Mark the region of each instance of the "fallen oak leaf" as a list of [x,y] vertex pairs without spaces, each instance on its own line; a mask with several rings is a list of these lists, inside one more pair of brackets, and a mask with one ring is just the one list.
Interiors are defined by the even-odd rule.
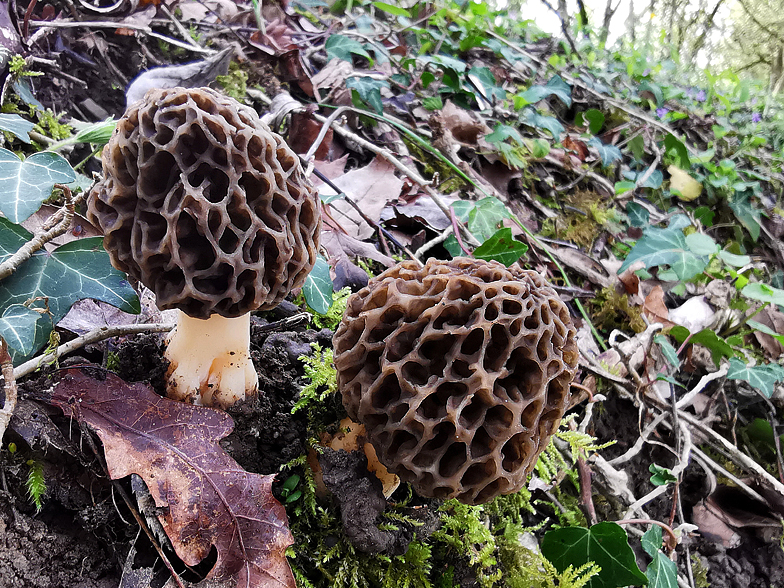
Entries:
[[160,511],[159,518],[178,556],[191,567],[202,561],[215,545],[218,559],[206,578],[218,580],[236,580],[236,588],[295,588],[295,581],[285,556],[285,549],[293,543],[284,507],[270,493],[274,475],[265,476],[244,471],[217,443],[233,429],[231,417],[219,410],[189,405],[157,396],[144,383],[129,384],[113,374],[90,368],[72,368],[62,372],[51,391],[51,403],[94,430],[102,440],[110,477],[115,480],[135,473],[143,478]]

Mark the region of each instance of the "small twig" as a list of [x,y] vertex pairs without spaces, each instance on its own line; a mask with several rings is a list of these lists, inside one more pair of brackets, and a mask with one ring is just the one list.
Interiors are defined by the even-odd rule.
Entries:
[[65,201],[64,206],[48,219],[41,232],[37,233],[33,238],[22,246],[17,252],[0,264],[0,280],[9,276],[23,263],[29,259],[48,242],[66,232],[72,221],[75,211],[70,189],[66,186],[60,186],[63,190]]
[[17,401],[17,387],[12,360],[5,340],[0,337],[0,370],[1,368],[4,384],[4,404],[0,412],[0,447],[2,447],[2,439],[15,409]]
[[50,28],[67,29],[71,28],[110,29],[128,29],[141,32],[151,37],[156,38],[175,46],[195,52],[211,55],[217,52],[213,49],[207,49],[169,37],[154,31],[147,26],[124,22],[122,23],[116,23],[100,21],[84,21],[76,22],[61,20],[63,21],[30,21],[30,25],[34,28]]
[[141,324],[100,327],[61,345],[55,350],[43,356],[36,357],[16,367],[13,371],[14,377],[18,379],[33,372],[41,366],[53,361],[66,354],[74,351],[86,345],[92,344],[113,337],[149,332],[167,332],[174,328],[175,324],[153,323]]
[[336,109],[323,123],[315,140],[305,155],[301,157],[302,161],[308,165],[309,165],[314,156],[324,139],[327,133],[334,122],[339,117],[344,113],[347,108],[343,106]]
[[467,256],[471,257],[472,253],[464,244],[460,235],[460,232],[458,224],[458,220],[455,213],[454,208],[450,206],[449,208],[450,218],[452,225],[452,230],[461,249]]

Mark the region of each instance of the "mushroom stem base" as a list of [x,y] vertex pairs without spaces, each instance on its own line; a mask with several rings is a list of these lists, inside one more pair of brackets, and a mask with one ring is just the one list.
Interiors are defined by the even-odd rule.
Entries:
[[205,320],[193,318],[178,310],[177,326],[167,338],[167,346],[164,355],[170,364],[167,374],[167,394],[169,398],[207,406],[228,407],[250,395],[254,395],[258,389],[258,377],[251,360],[249,351],[250,337],[250,313],[233,319],[215,315]]

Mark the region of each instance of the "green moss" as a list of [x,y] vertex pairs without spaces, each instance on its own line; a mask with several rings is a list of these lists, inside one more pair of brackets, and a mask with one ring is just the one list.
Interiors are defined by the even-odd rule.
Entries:
[[404,134],[400,136],[409,150],[413,158],[424,163],[423,176],[427,178],[434,177],[437,173],[440,183],[437,190],[441,193],[448,194],[465,189],[472,189],[471,185],[458,176],[450,166],[431,153],[425,150]]
[[37,111],[38,123],[35,128],[38,132],[55,140],[60,141],[71,137],[73,130],[71,126],[65,123],[61,123],[55,113],[49,109]]
[[590,312],[594,325],[600,330],[607,332],[617,329],[624,331],[632,330],[638,333],[645,330],[646,324],[642,317],[642,311],[641,307],[630,305],[627,294],[619,293],[613,286],[601,290],[596,297],[590,304]]
[[247,97],[247,88],[248,74],[241,67],[238,63],[233,61],[229,65],[228,73],[225,75],[217,75],[216,80],[221,86],[225,94],[241,102]]
[[338,291],[332,293],[332,304],[326,314],[320,314],[310,309],[313,314],[313,323],[320,328],[327,328],[335,330],[344,316],[348,299],[351,294],[351,290],[348,286]]
[[43,502],[42,501],[47,489],[46,481],[45,481],[42,464],[34,459],[31,459],[26,462],[29,467],[28,476],[26,482],[26,486],[29,497],[36,507],[37,512],[41,511]]
[[696,588],[709,588],[711,584],[708,578],[708,568],[703,563],[701,559],[697,553],[691,553],[691,566]]
[[292,414],[303,409],[307,410],[309,423],[314,426],[317,421],[322,420],[318,418],[323,411],[325,401],[336,394],[337,390],[336,371],[333,358],[333,350],[328,348],[323,350],[317,343],[312,343],[313,355],[302,355],[298,359],[303,362],[307,383],[300,391],[299,398],[292,409]]

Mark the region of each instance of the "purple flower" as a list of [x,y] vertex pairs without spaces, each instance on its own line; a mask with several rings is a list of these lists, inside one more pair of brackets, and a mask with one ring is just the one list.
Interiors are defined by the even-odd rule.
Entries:
[[754,112],[753,114],[752,112],[751,120],[753,123],[757,123],[761,121],[762,118],[760,113],[756,112]]
[[695,98],[696,100],[700,102],[704,102],[706,99],[706,94],[704,90],[700,90],[697,94]]
[[664,119],[669,112],[670,111],[666,108],[662,107],[657,109],[655,111],[657,115],[660,119]]

